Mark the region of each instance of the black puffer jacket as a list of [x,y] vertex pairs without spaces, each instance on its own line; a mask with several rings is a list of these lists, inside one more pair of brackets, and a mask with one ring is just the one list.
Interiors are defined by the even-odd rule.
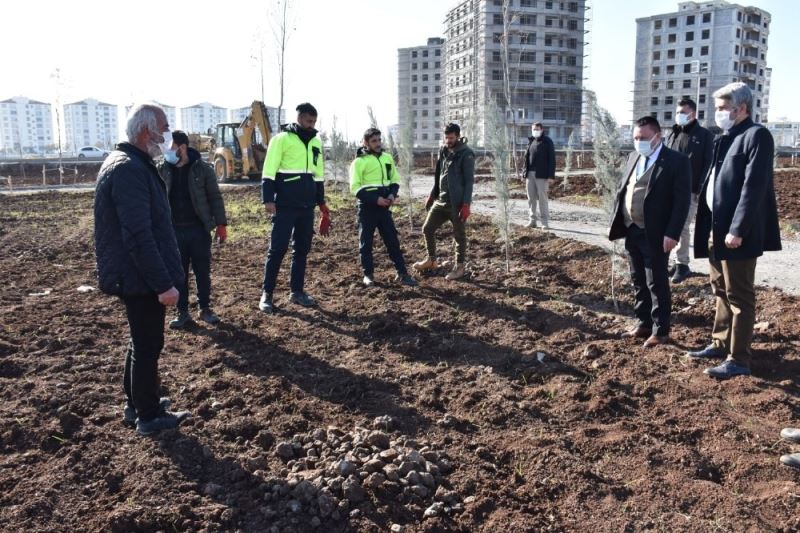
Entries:
[[94,206],[95,224],[94,232],[99,286],[104,293],[122,296],[162,293],[183,281],[184,273],[173,227],[166,189],[150,156],[129,143],[120,143],[106,159],[98,174]]

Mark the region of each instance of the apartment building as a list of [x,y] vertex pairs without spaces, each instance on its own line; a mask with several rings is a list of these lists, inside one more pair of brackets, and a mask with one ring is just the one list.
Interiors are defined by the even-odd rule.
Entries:
[[0,102],[0,151],[7,154],[40,154],[53,147],[56,143],[53,130],[53,121],[51,105],[24,97],[18,96]]
[[83,146],[97,146],[110,151],[118,141],[119,135],[119,128],[118,109],[116,105],[102,102],[91,98],[64,105],[64,131],[66,135],[66,149],[75,152]]
[[402,133],[409,123],[413,129],[414,145],[418,147],[438,147],[441,143],[443,127],[447,123],[443,120],[444,78],[443,57],[444,39],[437,37],[427,39],[427,45],[398,49],[398,109],[399,129]]

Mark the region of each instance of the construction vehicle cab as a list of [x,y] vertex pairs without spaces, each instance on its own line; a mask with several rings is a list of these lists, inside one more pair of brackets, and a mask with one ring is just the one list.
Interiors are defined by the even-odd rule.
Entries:
[[211,159],[218,181],[225,181],[230,179],[243,177],[254,178],[260,178],[268,144],[271,137],[271,132],[266,107],[263,102],[255,101],[251,105],[251,110],[247,117],[240,123],[225,123],[217,124],[213,144]]

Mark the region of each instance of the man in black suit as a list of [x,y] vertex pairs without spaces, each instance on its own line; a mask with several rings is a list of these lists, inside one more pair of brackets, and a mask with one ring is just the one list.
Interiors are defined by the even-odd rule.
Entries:
[[536,210],[538,203],[542,224],[542,229],[549,230],[549,204],[548,193],[550,180],[555,179],[555,153],[553,141],[544,133],[543,124],[539,122],[532,125],[532,135],[529,139],[529,143],[525,156],[525,167],[521,177],[526,181],[526,187],[529,211],[529,221],[526,227],[533,228],[537,227]]
[[637,326],[622,335],[628,338],[645,338],[644,348],[669,343],[671,303],[668,269],[668,254],[678,243],[690,205],[690,164],[687,156],[663,146],[660,124],[654,117],[646,116],[636,121],[633,135],[636,151],[631,153],[618,188],[609,235],[610,241],[625,237],[625,246],[629,255],[631,276],[635,292],[634,312],[638,320]]
[[701,189],[694,238],[695,258],[709,257],[711,283],[716,299],[716,311],[712,334],[712,344],[701,350],[687,353],[694,358],[727,357],[721,365],[704,370],[709,376],[724,379],[739,375],[750,375],[750,344],[752,340],[756,302],[754,282],[757,258],[767,251],[781,250],[781,243],[773,176],[774,141],[769,131],[751,120],[753,93],[745,83],[735,82],[715,91],[715,123],[726,132],[715,141],[712,167]]

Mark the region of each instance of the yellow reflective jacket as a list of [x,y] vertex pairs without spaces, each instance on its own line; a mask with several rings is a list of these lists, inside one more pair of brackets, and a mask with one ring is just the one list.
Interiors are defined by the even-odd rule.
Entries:
[[400,177],[397,172],[393,158],[389,153],[385,152],[378,154],[368,151],[362,147],[358,150],[356,159],[350,165],[350,191],[358,198],[360,203],[369,204],[377,204],[378,197],[398,196]]
[[295,124],[291,124],[270,140],[262,173],[262,203],[274,202],[277,206],[307,208],[324,203],[324,156],[319,138],[301,129]]

